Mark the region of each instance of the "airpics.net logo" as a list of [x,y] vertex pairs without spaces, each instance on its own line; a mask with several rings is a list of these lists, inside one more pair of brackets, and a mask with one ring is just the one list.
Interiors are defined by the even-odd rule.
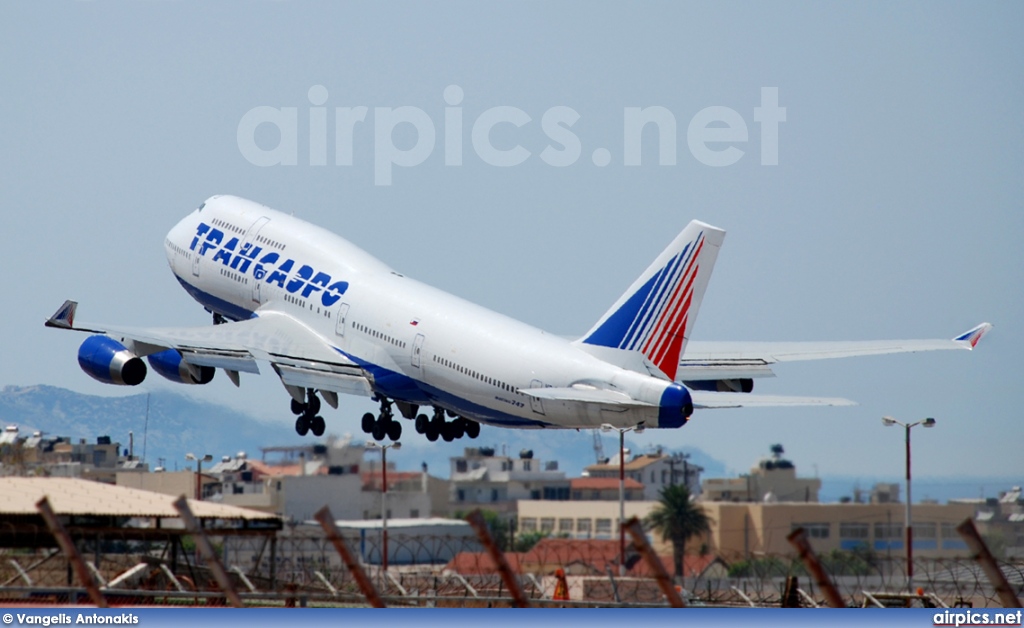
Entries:
[[[465,91],[456,84],[443,89],[443,102],[434,107],[442,120],[439,125],[427,110],[413,106],[384,107],[334,106],[329,116],[329,90],[321,84],[308,89],[309,106],[257,106],[247,111],[237,123],[237,145],[244,159],[257,166],[328,166],[329,145],[333,139],[333,166],[354,166],[358,155],[370,155],[361,148],[371,141],[375,185],[386,186],[393,184],[395,167],[410,168],[425,163],[441,145],[445,167],[457,167],[473,157],[465,155],[467,140],[475,159],[490,166],[508,168],[536,159],[550,167],[566,167],[578,163],[587,149],[592,165],[603,168],[616,162],[627,167],[642,166],[643,142],[657,141],[658,166],[677,166],[677,142],[681,129],[675,113],[664,106],[624,106],[619,161],[607,147],[586,148],[574,129],[582,116],[574,108],[562,105],[549,107],[538,116],[542,138],[535,137],[538,119],[519,107],[504,105],[475,111],[464,105]],[[697,111],[685,125],[685,141],[689,153],[696,162],[711,167],[727,167],[745,159],[751,134],[748,118],[732,107],[713,105]],[[786,121],[786,108],[779,105],[778,87],[761,87],[760,102],[750,113],[760,145],[760,165],[778,166],[780,125]],[[308,134],[308,156],[299,154],[300,137]],[[534,152],[523,146],[523,142],[535,147]]]

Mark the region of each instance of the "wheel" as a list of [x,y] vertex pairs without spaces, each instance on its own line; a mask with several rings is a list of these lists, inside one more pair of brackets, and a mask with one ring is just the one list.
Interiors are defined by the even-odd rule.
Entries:
[[298,435],[302,436],[306,436],[310,429],[310,422],[309,418],[304,415],[297,417],[295,425],[295,429]]
[[430,441],[433,442],[437,441],[440,435],[438,430],[432,424],[428,424],[425,433],[426,438]]
[[312,418],[310,428],[314,436],[319,437],[323,436],[326,427],[324,417],[317,415]]
[[470,439],[475,439],[479,436],[481,427],[480,423],[468,419],[465,428],[465,433]]
[[420,434],[425,434],[430,420],[425,414],[421,414],[416,417],[414,425],[416,432]]
[[305,404],[302,403],[292,398],[291,403],[291,409],[292,413],[296,415],[300,415],[304,413],[306,408]]
[[319,398],[314,394],[309,394],[308,399],[307,405],[309,414],[315,415],[320,412],[321,406],[321,402]]
[[462,438],[465,433],[465,419],[460,419],[455,420],[451,424],[451,428],[454,439]]
[[455,428],[453,423],[445,423],[441,431],[441,436],[445,442],[450,442],[456,439]]
[[374,415],[370,413],[367,413],[363,415],[361,422],[361,428],[363,432],[368,434],[372,432],[374,427],[375,421]]
[[397,441],[400,439],[402,432],[402,424],[398,421],[391,421],[388,426],[386,430],[388,438],[393,441]]
[[378,420],[374,422],[372,430],[372,435],[375,440],[380,441],[385,439],[387,435],[387,425],[383,420]]
[[451,418],[457,418],[458,415],[454,412],[450,410],[445,410],[446,414]]

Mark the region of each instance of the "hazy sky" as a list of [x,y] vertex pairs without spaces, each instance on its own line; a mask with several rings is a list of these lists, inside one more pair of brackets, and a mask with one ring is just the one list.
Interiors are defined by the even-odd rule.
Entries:
[[[0,183],[4,223],[0,246],[6,281],[0,384],[51,384],[97,394],[127,393],[90,380],[76,365],[77,335],[45,329],[41,323],[67,298],[80,300],[79,319],[137,325],[200,325],[210,317],[180,289],[167,267],[161,243],[169,228],[211,194],[246,196],[334,230],[402,272],[557,334],[583,334],[692,217],[728,230],[693,337],[724,340],[805,340],[951,337],[987,319],[997,326],[977,350],[779,366],[777,379],[757,381],[757,393],[845,396],[861,403],[853,408],[701,412],[681,431],[651,430],[636,442],[696,446],[742,471],[777,441],[804,470],[815,464],[821,474],[902,475],[902,433],[879,423],[884,413],[907,421],[934,415],[937,428],[915,431],[915,471],[920,475],[1023,475],[1021,414],[1024,199],[1024,6],[1019,3],[657,3],[623,5],[580,3],[141,3],[3,3],[0,12]],[[282,437],[291,433],[287,394],[273,376],[245,377],[238,391],[221,375],[210,385],[186,390],[279,422]],[[254,166],[239,140],[241,122],[258,107],[295,108],[294,134],[264,124],[248,136],[262,152],[295,138],[295,165]],[[644,107],[676,122],[674,157],[652,124],[642,133],[641,165],[627,166],[627,108]],[[777,165],[763,165],[764,125],[756,119],[764,88],[775,88],[786,119],[778,125]],[[352,398],[326,416],[331,431],[353,431],[370,402]],[[499,121],[489,135],[493,153],[476,149],[473,130],[510,107],[522,112],[521,126]],[[405,122],[382,145],[381,126],[412,111],[436,132],[432,148]],[[732,141],[699,143],[707,109],[730,122]],[[699,156],[732,148],[735,164],[713,167]],[[368,107],[362,123],[341,121],[335,108]],[[446,123],[445,89],[454,84],[455,112],[463,121]],[[391,168],[391,185],[381,185],[382,158],[417,165]],[[351,165],[344,165],[348,143],[335,141],[338,127],[351,128]],[[589,433],[560,442],[589,449]],[[320,134],[314,104],[323,106],[326,132]],[[173,386],[152,374],[142,388]],[[489,442],[507,442],[503,433],[488,430]],[[465,442],[430,445],[460,452]]]

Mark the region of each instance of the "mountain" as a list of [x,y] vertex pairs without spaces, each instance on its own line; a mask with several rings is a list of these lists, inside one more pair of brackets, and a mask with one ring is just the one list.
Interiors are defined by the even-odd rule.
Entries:
[[0,420],[6,425],[17,425],[24,436],[38,430],[53,436],[63,436],[95,442],[96,437],[104,435],[128,448],[130,431],[134,433],[135,454],[146,459],[153,468],[164,458],[166,467],[173,469],[178,461],[184,467],[184,455],[189,452],[201,455],[209,453],[217,459],[221,456],[243,451],[255,453],[270,440],[276,444],[289,433],[280,426],[262,423],[234,410],[165,391],[116,397],[86,395],[60,388],[40,385],[25,387],[7,386],[0,389]]

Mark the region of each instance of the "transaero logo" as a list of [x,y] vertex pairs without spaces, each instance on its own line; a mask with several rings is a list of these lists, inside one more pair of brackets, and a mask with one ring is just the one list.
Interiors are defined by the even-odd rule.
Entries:
[[[392,185],[394,167],[410,168],[424,163],[436,151],[440,132],[445,167],[463,166],[467,130],[473,154],[480,162],[496,167],[515,167],[535,157],[551,167],[566,167],[578,163],[584,152],[583,143],[574,128],[582,116],[572,106],[552,106],[539,115],[539,125],[544,138],[536,139],[536,117],[518,107],[505,105],[474,111],[463,106],[465,95],[460,85],[450,85],[443,90],[443,108],[440,102],[430,109],[443,111],[440,124],[425,110],[416,106],[376,107],[358,106],[335,106],[329,115],[329,91],[322,85],[313,85],[307,92],[309,107],[288,106],[257,106],[244,113],[238,123],[236,139],[239,150],[245,159],[258,167],[307,165],[312,166],[353,166],[355,159],[355,145],[372,141],[374,185]],[[730,166],[744,159],[750,135],[748,120],[737,110],[724,106],[708,106],[693,114],[685,128],[686,148],[697,163],[712,167]],[[621,164],[628,167],[640,166],[644,131],[651,126],[656,132],[659,166],[676,166],[679,125],[675,113],[663,106],[628,106],[622,112]],[[761,87],[760,103],[750,114],[760,142],[760,165],[778,166],[780,125],[786,121],[786,108],[779,106],[779,87]],[[613,151],[603,146],[590,148],[590,159],[596,167],[607,167],[614,161]],[[299,154],[300,137],[308,139],[308,156]],[[543,145],[536,154],[521,144]],[[328,159],[328,146],[334,141],[333,160]]]
[[225,242],[225,232],[204,222],[200,222],[189,248],[190,252],[195,250],[201,258],[212,252],[212,262],[218,262],[242,275],[250,274],[254,280],[276,285],[291,294],[307,299],[319,292],[323,307],[331,307],[344,295],[349,285],[347,281],[334,281],[331,275],[315,270],[312,266],[304,264],[297,265],[295,260],[284,257],[280,252],[264,248],[252,242],[241,242],[239,237],[232,237]]

